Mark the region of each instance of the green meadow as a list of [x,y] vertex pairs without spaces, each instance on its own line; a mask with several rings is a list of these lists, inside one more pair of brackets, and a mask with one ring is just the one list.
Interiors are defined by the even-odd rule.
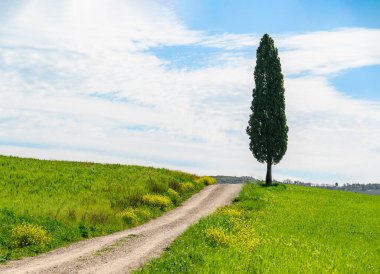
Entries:
[[135,273],[380,273],[380,196],[375,196],[291,185],[280,185],[268,187],[247,183],[232,205],[221,209],[192,226],[165,251],[162,257],[154,260]]
[[200,190],[207,184],[214,183],[211,178],[199,178],[194,175],[181,172],[149,167],[58,161],[51,161],[0,156],[0,263],[11,259],[34,255],[76,241],[96,236],[107,234],[140,224],[158,216],[176,206],[189,197]]

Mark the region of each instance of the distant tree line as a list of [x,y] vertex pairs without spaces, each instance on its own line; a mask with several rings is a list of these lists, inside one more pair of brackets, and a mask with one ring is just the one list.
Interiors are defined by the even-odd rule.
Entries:
[[[340,190],[354,192],[358,192],[362,193],[364,192],[369,194],[380,195],[380,184],[375,183],[371,184],[357,184],[359,183],[354,184],[346,183],[340,186],[338,183],[330,184],[319,184],[307,183],[296,180],[294,181],[287,179],[281,182],[285,184],[290,184],[322,188],[334,190]],[[224,184],[228,183],[232,184],[249,183],[256,183],[261,181],[251,176],[225,176],[219,175],[217,176],[213,176],[219,184]],[[276,180],[273,180],[274,183],[282,183]]]
[[380,195],[380,184],[376,183],[364,184],[355,183],[357,184],[344,183],[343,185],[339,185],[338,183],[330,184],[317,184],[307,183],[299,181],[292,181],[288,179],[283,181],[283,183],[288,184],[292,184],[306,186],[316,187],[329,189],[336,190],[340,190],[354,192],[364,192],[372,194]]

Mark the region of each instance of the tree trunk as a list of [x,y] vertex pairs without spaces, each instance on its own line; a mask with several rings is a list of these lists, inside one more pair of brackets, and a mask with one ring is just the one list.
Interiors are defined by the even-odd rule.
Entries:
[[271,167],[272,169],[272,163],[268,162],[267,165],[266,183],[267,187],[268,186],[272,184],[272,172]]

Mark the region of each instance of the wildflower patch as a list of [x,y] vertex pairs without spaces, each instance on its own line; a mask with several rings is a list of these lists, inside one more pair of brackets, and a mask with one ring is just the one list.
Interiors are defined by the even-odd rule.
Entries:
[[11,235],[12,243],[12,247],[16,248],[20,248],[28,246],[43,246],[49,243],[51,239],[48,235],[48,232],[41,226],[33,224],[25,223],[21,223],[23,224],[18,225],[12,229]]
[[205,231],[206,236],[210,242],[212,246],[225,246],[229,245],[231,241],[231,237],[223,230],[220,228],[210,228]]
[[203,176],[196,180],[197,183],[201,183],[207,186],[208,185],[212,185],[217,183],[216,179],[212,177],[208,176]]
[[168,197],[161,195],[151,194],[147,194],[142,197],[142,199],[144,203],[150,206],[159,207],[163,209],[166,208],[170,207],[172,203],[170,199]]
[[126,224],[135,226],[136,225],[138,224],[138,219],[134,209],[126,209],[121,212],[117,214],[120,218],[121,217]]

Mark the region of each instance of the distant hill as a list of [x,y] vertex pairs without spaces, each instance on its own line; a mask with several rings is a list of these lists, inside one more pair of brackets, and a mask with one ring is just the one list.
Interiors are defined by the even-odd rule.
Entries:
[[380,184],[375,183],[373,184],[354,184],[346,183],[341,186],[338,185],[338,183],[332,184],[318,184],[306,183],[299,181],[284,180],[283,183],[288,184],[293,184],[298,185],[315,187],[328,189],[333,190],[349,191],[350,192],[360,193],[372,195],[380,195]]
[[243,176],[239,177],[233,176],[225,176],[219,175],[217,176],[213,176],[217,181],[220,184],[227,184],[225,183],[233,184],[246,183],[250,182],[254,182],[255,183],[260,181],[250,176]]
[[[354,184],[346,183],[340,186],[337,184],[319,184],[307,183],[300,181],[293,181],[288,179],[281,182],[274,180],[274,182],[288,184],[307,186],[313,187],[322,188],[333,190],[337,190],[374,195],[380,195],[380,184]],[[257,179],[250,176],[227,176],[219,175],[217,176],[213,176],[219,184],[227,184],[227,183],[231,184],[246,183],[251,182],[256,183],[261,181]]]

